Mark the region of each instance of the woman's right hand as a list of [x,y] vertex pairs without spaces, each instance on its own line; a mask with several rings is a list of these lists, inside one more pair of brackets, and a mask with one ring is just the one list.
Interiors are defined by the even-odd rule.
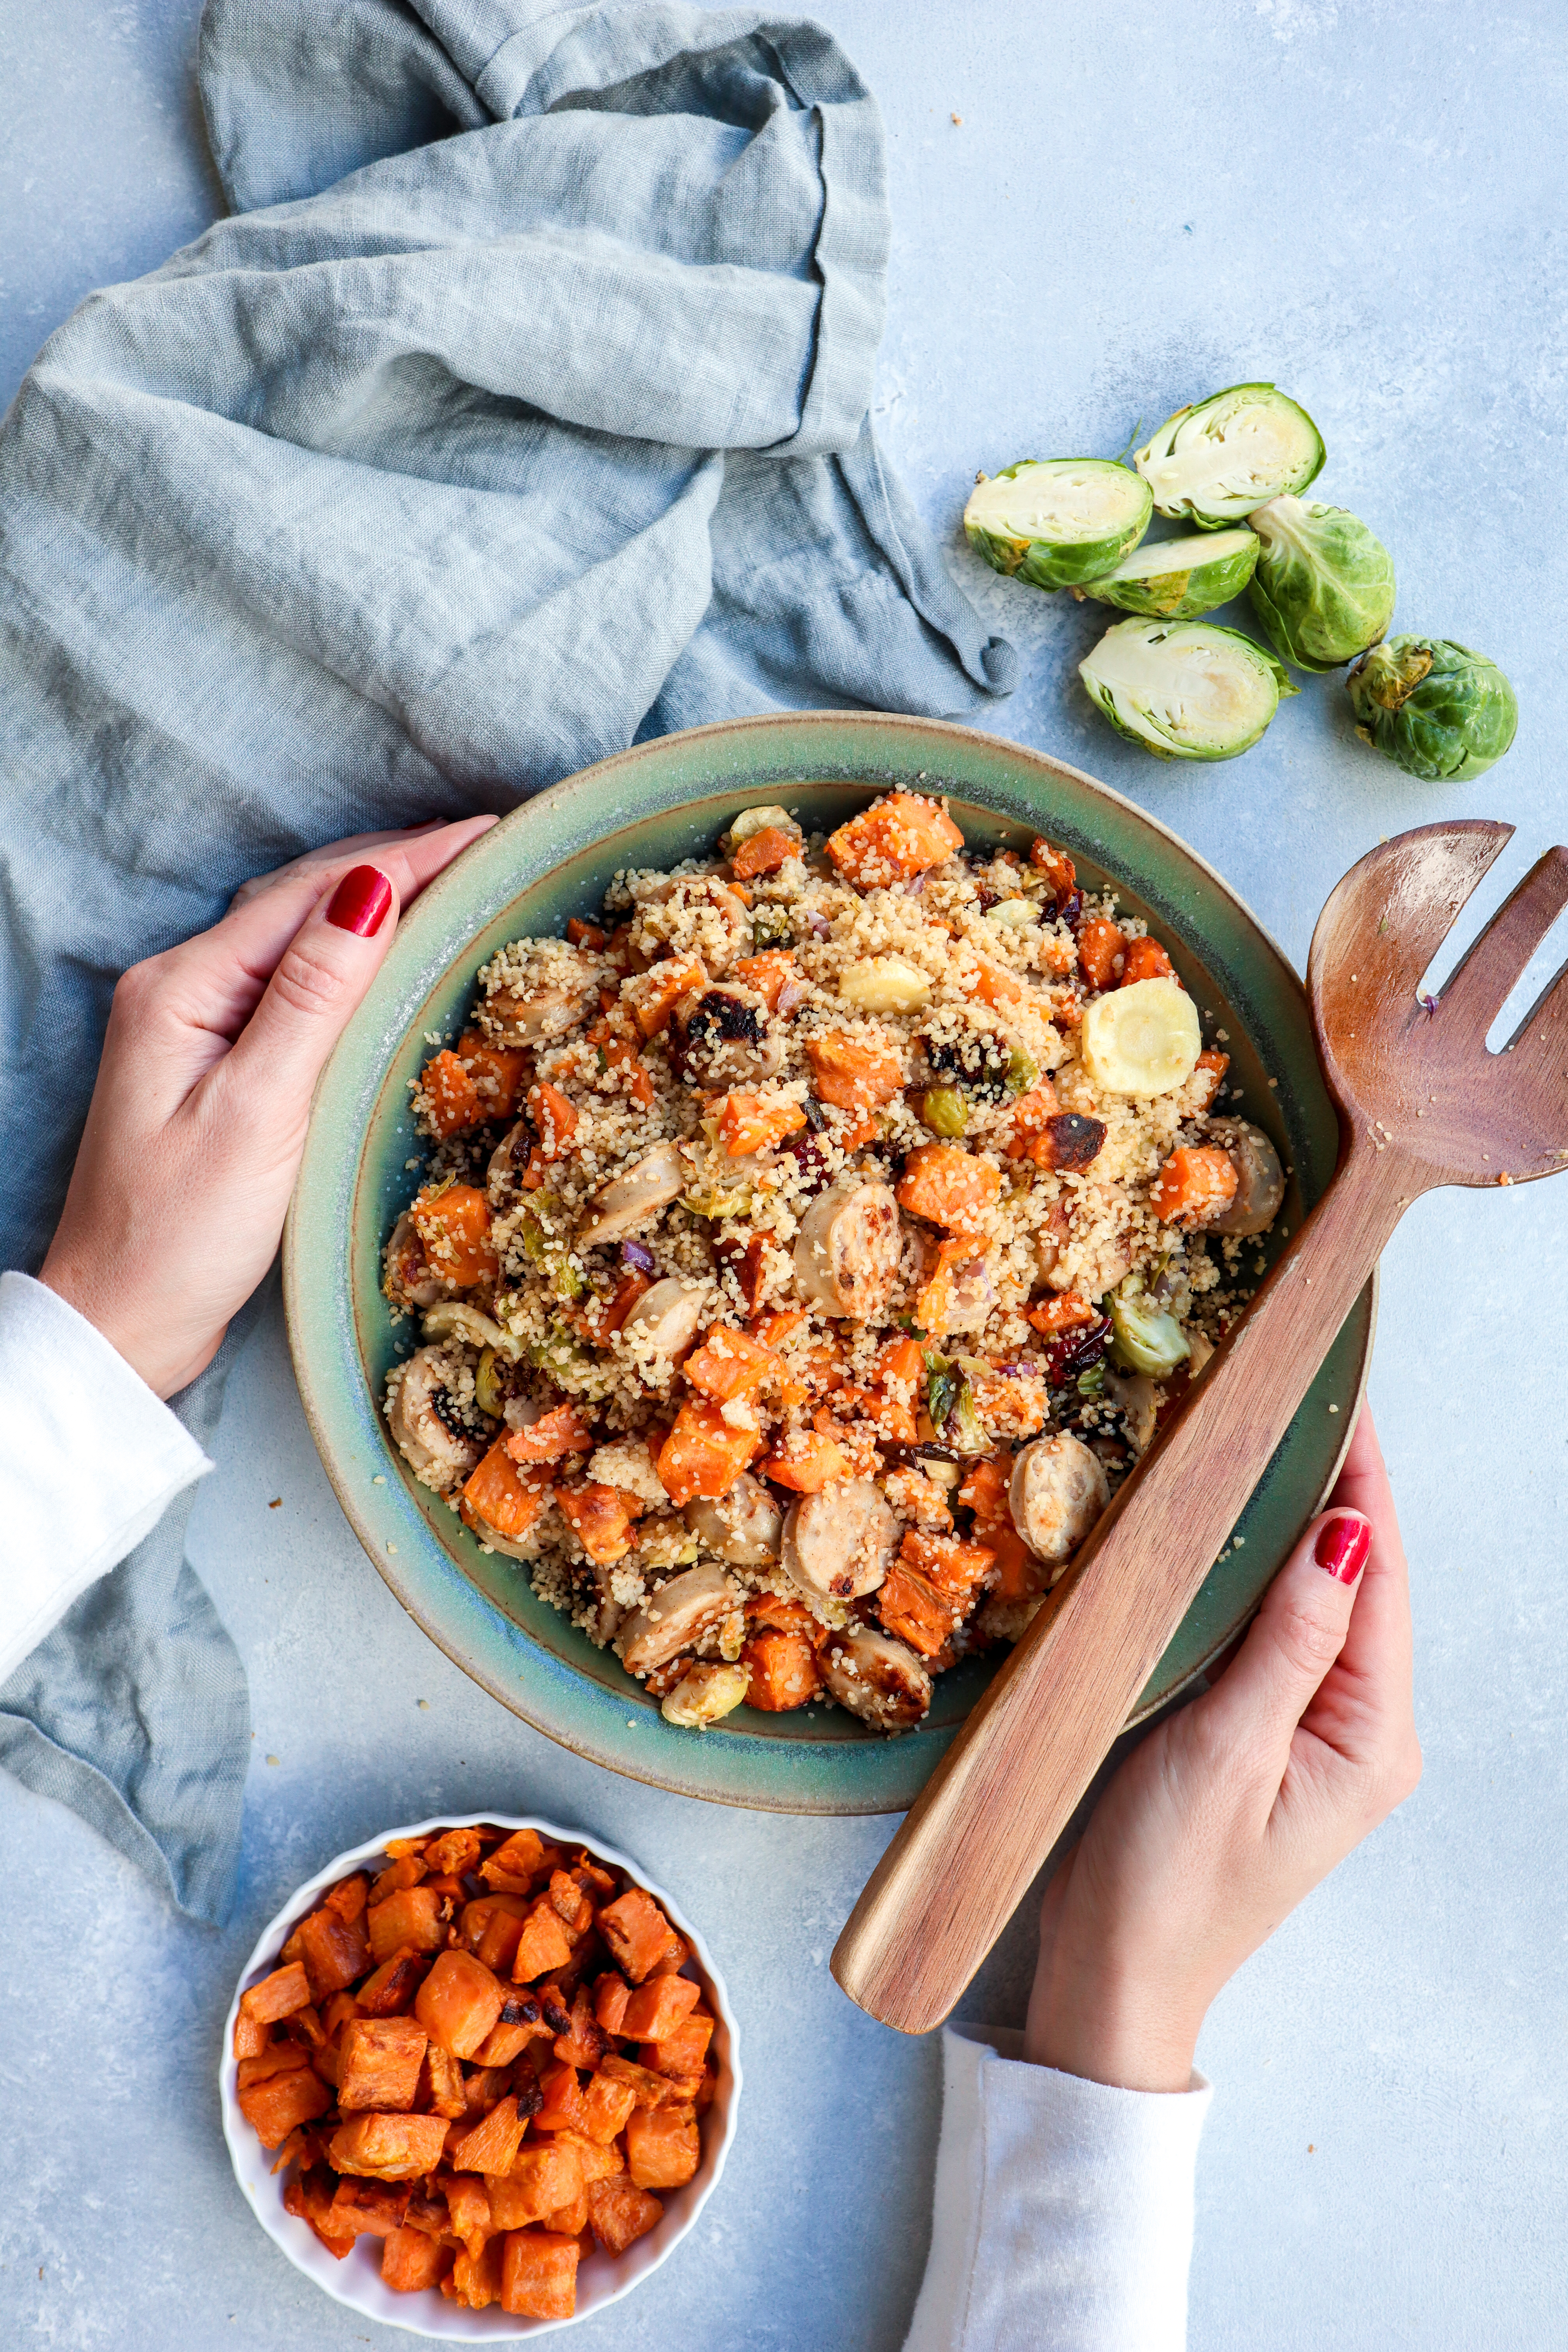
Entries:
[[1393,1498],[1370,1414],[1363,1410],[1328,1512],[1313,1523],[1277,1577],[1231,1663],[1205,1694],[1159,1724],[1123,1763],[1096,1806],[1084,1837],[1056,1872],[1042,1905],[1040,1951],[1025,2040],[1025,2058],[1105,2084],[1148,2091],[1185,2091],[1203,2016],[1221,1986],[1308,1893],[1417,1785],[1422,1763],[1413,1713],[1411,1624],[1406,1569]]

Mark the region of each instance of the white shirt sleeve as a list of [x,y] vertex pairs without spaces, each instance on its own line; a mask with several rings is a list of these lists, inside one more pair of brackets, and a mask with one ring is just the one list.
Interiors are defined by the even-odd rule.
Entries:
[[1185,2095],[1142,2094],[1108,2087],[1002,2054],[1022,2047],[1018,2033],[986,2035],[963,2027],[943,2032],[944,2084],[931,2253],[904,2352],[1184,2352],[1197,2142],[1212,2093],[1197,2074]]
[[0,1274],[0,1684],[48,1633],[90,1583],[126,1557],[153,1528],[176,1494],[213,1466],[186,1430],[98,1330],[47,1286],[16,1272]]

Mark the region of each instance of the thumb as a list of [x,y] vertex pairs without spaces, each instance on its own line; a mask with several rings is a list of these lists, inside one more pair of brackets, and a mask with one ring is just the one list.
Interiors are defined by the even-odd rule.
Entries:
[[1343,1647],[1361,1576],[1371,1549],[1370,1522],[1356,1511],[1327,1513],[1313,1521],[1268,1589],[1245,1641],[1216,1685],[1200,1702],[1215,1732],[1266,1744],[1269,1753],[1285,1754],[1303,1715]]
[[339,1037],[382,965],[396,928],[398,901],[393,883],[378,866],[367,863],[352,867],[305,919],[284,950],[254,1012],[221,1066],[226,1087],[233,1086],[265,1125],[296,1113],[302,1125],[316,1080]]

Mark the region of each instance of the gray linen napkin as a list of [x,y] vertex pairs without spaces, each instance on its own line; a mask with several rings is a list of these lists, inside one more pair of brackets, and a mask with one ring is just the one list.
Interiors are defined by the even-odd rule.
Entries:
[[[36,1267],[58,1212],[116,977],[130,963],[213,921],[239,881],[314,845],[358,830],[500,808],[646,735],[769,708],[865,706],[952,714],[1012,688],[1013,649],[986,634],[878,451],[868,418],[889,232],[876,104],[836,42],[810,21],[658,4],[554,9],[521,0],[207,0],[200,77],[213,146],[235,214],[145,279],[94,295],[46,345],[0,427],[0,1123],[8,1180],[0,1197],[0,1263]],[[0,1761],[84,1813],[205,1919],[222,1916],[236,1855],[248,1726],[241,1664],[184,1555],[177,1512],[0,1689]],[[199,1436],[216,1423],[221,1362],[177,1406]]]

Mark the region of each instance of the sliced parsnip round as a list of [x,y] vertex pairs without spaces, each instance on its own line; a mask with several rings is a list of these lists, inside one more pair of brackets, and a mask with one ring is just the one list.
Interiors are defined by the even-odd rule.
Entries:
[[1173,978],[1156,978],[1130,983],[1095,999],[1084,1008],[1081,1031],[1081,1057],[1090,1078],[1100,1089],[1120,1095],[1148,1097],[1168,1093],[1184,1083],[1195,1066],[1202,1044],[1197,1010],[1191,998]]

